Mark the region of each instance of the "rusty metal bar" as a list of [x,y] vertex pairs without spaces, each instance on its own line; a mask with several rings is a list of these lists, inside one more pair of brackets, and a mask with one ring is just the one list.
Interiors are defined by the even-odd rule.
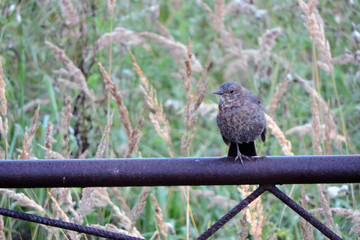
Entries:
[[335,240],[342,240],[339,236],[329,228],[322,223],[289,197],[281,191],[274,185],[260,185],[260,186],[231,210],[227,213],[196,239],[198,240],[205,240],[212,236],[212,235],[234,217],[242,210],[258,197],[262,195],[265,191],[269,191],[279,199],[302,217],[321,232],[330,239]]
[[298,204],[281,191],[274,185],[270,185],[272,186],[267,186],[267,190],[271,192],[273,194],[284,203],[297,213],[312,225],[320,231],[331,240],[341,240],[341,238],[334,232],[309,213],[308,211],[303,208]]
[[27,221],[38,223],[45,225],[66,229],[99,237],[103,237],[108,239],[121,240],[147,240],[143,238],[139,238],[110,231],[99,229],[92,227],[82,225],[45,217],[32,214],[25,213],[4,208],[0,208],[0,215],[6,216]]
[[254,157],[252,161],[247,161],[242,164],[235,162],[233,158],[169,158],[157,159],[153,158],[135,159],[97,159],[81,160],[77,159],[57,160],[0,160],[0,187],[13,188],[60,187],[85,187],[108,186],[148,186],[193,185],[223,185],[246,184],[294,184],[317,183],[351,183],[360,182],[360,155],[340,155],[338,156],[288,156]]
[[208,229],[195,240],[205,240],[207,239],[234,217],[247,206],[253,201],[266,191],[268,189],[263,185],[261,185],[231,210],[220,219],[216,222]]

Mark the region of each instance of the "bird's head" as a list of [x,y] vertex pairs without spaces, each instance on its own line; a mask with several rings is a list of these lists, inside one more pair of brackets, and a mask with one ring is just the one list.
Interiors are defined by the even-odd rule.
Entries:
[[226,82],[222,84],[219,89],[213,92],[213,93],[221,96],[222,97],[231,98],[235,98],[241,94],[242,92],[242,87],[239,83],[235,82]]

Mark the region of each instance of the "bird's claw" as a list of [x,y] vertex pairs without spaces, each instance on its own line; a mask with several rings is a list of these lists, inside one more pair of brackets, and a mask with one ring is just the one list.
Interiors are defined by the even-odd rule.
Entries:
[[249,161],[255,161],[255,160],[252,156],[248,156],[244,155],[242,156],[244,157]]
[[235,162],[239,161],[239,159],[242,165],[244,162],[244,160],[250,161],[254,160],[250,157],[245,155],[240,154],[235,157]]
[[235,162],[237,162],[239,159],[242,165],[243,163],[243,161],[241,153],[239,156],[238,154],[235,158]]

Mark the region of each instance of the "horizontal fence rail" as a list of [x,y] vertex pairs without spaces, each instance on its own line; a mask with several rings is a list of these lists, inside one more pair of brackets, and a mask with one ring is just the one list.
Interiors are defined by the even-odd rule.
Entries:
[[[81,160],[77,159],[55,160],[0,160],[0,187],[13,188],[60,187],[88,187],[111,186],[148,186],[193,185],[224,185],[247,184],[257,184],[261,185],[196,239],[205,240],[210,237],[250,203],[266,191],[270,192],[291,208],[330,239],[340,240],[340,237],[276,187],[275,184],[334,183],[351,183],[360,182],[360,155],[339,155],[337,156],[293,156],[251,157],[242,164],[229,157],[221,158],[174,158],[120,159],[95,159]],[[0,208],[0,215],[6,216],[39,223],[112,239],[130,240],[138,238],[94,228],[20,212],[9,209]]]
[[70,187],[140,186],[164,186],[187,185],[225,185],[248,184],[294,184],[317,183],[351,183],[360,182],[360,155],[333,155],[331,156],[286,156],[254,157],[242,163],[234,161],[234,158],[161,158],[123,159],[93,159],[81,160],[77,159],[55,160],[0,160],[0,187],[11,188]]

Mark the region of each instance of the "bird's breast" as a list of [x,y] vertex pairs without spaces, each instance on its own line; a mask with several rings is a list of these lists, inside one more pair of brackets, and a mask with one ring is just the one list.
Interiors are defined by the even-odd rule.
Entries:
[[238,142],[247,142],[254,141],[261,133],[264,129],[266,125],[266,121],[264,115],[263,109],[259,105],[244,101],[237,101],[236,104],[226,102],[219,105],[219,112],[217,118],[217,123],[222,135],[227,139],[231,141]]

